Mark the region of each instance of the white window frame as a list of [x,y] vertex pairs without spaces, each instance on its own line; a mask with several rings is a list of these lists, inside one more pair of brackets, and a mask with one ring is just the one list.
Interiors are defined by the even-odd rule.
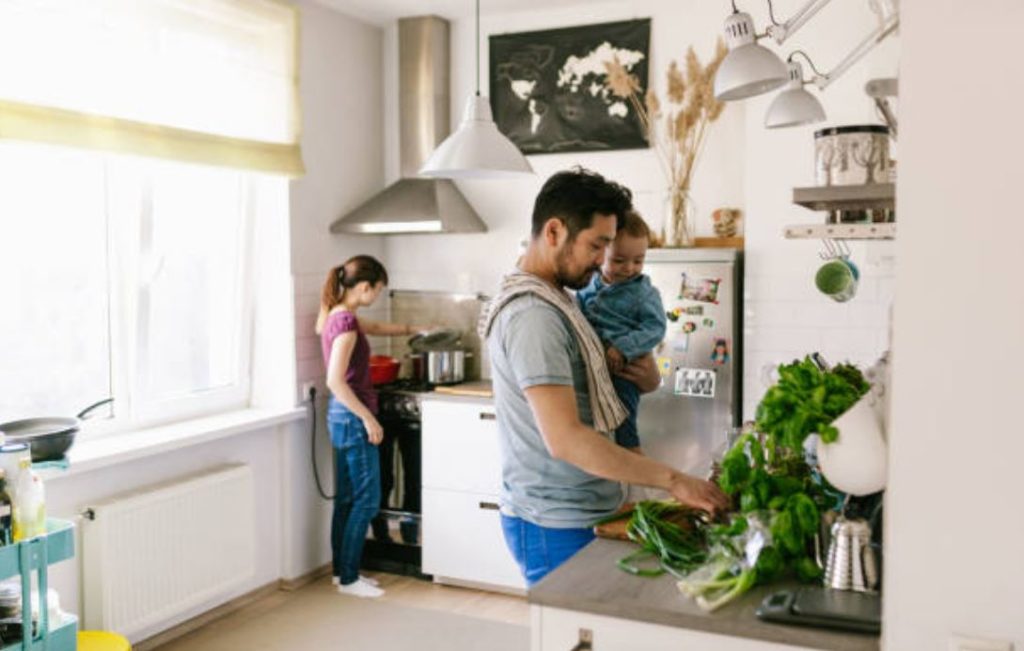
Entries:
[[[84,434],[88,436],[100,436],[190,419],[248,407],[251,403],[255,284],[255,247],[254,234],[260,183],[268,183],[267,177],[250,173],[242,173],[242,227],[239,232],[240,250],[239,265],[235,268],[236,280],[240,288],[237,315],[241,324],[236,344],[236,384],[164,400],[152,400],[141,394],[141,380],[144,376],[142,348],[145,344],[145,329],[146,312],[143,308],[146,292],[140,270],[153,216],[152,202],[151,171],[144,171],[139,176],[145,179],[135,213],[116,214],[108,199],[108,303],[110,307],[111,393],[114,397],[114,417],[87,421]],[[109,198],[114,192],[113,185],[124,180],[118,178],[110,157],[104,157]]]

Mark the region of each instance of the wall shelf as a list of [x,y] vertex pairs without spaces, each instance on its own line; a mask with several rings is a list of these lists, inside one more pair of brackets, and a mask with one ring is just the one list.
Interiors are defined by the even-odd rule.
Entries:
[[878,183],[875,184],[793,188],[793,203],[818,211],[882,209],[895,209],[895,183]]
[[896,223],[890,223],[828,224],[789,225],[785,229],[784,234],[787,239],[835,239],[858,240],[881,240],[894,239],[896,234]]

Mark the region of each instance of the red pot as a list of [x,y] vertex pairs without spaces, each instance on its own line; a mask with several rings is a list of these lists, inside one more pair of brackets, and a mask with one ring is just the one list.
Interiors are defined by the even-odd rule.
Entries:
[[400,366],[400,362],[396,359],[392,357],[384,355],[371,355],[370,362],[370,375],[371,383],[375,385],[389,383],[395,381],[398,376]]

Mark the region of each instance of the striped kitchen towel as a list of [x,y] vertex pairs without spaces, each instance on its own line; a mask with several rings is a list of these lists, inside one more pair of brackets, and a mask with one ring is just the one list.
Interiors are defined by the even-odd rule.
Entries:
[[595,430],[606,433],[613,432],[626,418],[627,412],[616,394],[605,360],[604,349],[598,337],[572,297],[568,292],[556,288],[533,274],[517,271],[505,277],[498,293],[483,309],[479,332],[482,340],[488,337],[496,317],[509,302],[524,294],[531,293],[560,310],[570,322],[580,349],[587,373],[587,381]]

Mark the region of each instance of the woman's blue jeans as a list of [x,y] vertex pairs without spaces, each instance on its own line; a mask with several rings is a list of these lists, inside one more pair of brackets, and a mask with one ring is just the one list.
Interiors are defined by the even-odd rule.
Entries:
[[336,454],[336,491],[331,530],[333,572],[344,586],[358,580],[360,560],[369,524],[379,510],[381,490],[379,453],[377,447],[369,442],[365,428],[359,418],[349,412],[334,417],[328,421],[331,438]]
[[520,518],[501,514],[501,520],[506,543],[530,588],[592,541],[595,537],[592,528],[581,528],[561,529],[538,526]]

